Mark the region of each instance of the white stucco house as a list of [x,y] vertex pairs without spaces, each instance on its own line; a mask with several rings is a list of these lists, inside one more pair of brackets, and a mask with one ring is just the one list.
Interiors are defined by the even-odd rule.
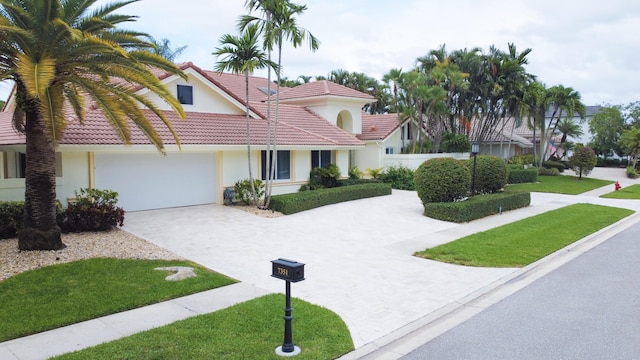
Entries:
[[[215,203],[222,203],[224,188],[233,186],[236,181],[248,178],[245,111],[245,77],[204,70],[191,63],[184,63],[179,66],[188,77],[188,81],[174,75],[158,74],[159,78],[179,99],[187,114],[186,120],[179,119],[168,107],[146,89],[139,90],[139,94],[148,94],[166,111],[181,141],[180,150],[167,129],[153,114],[148,114],[165,143],[166,155],[159,153],[136,127],[132,125],[132,145],[123,145],[99,110],[88,111],[84,126],[70,118],[64,137],[57,147],[57,196],[64,204],[78,189],[89,187],[112,190],[119,192],[119,206],[131,211]],[[317,81],[295,87],[281,89],[277,131],[278,166],[273,194],[297,191],[307,181],[312,167],[330,163],[336,164],[345,176],[352,165],[362,168],[383,166],[374,157],[365,154],[373,133],[387,125],[377,125],[362,112],[362,106],[376,100],[369,95],[326,81]],[[11,120],[14,104],[12,95],[0,114],[0,200],[24,200],[24,163],[25,137],[12,129]],[[264,176],[267,135],[267,78],[250,77],[250,95],[251,139],[254,177]],[[386,143],[382,137],[383,146],[398,150],[399,144]],[[400,127],[395,120],[397,128],[384,130],[391,137]],[[275,100],[270,111],[275,114]]]

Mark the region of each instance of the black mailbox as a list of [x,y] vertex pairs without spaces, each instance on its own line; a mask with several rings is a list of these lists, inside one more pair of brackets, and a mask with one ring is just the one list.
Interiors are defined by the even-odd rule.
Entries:
[[272,260],[272,277],[278,278],[292,282],[298,282],[304,280],[304,266],[305,264],[290,260],[280,258],[276,260]]

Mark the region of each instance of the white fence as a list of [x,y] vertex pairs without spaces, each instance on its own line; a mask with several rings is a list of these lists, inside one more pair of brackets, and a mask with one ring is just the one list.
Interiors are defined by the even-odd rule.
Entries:
[[428,160],[436,158],[453,158],[459,160],[466,160],[470,158],[470,153],[447,153],[425,154],[398,154],[384,155],[383,163],[385,168],[392,167],[398,167],[403,166],[415,170],[423,163]]

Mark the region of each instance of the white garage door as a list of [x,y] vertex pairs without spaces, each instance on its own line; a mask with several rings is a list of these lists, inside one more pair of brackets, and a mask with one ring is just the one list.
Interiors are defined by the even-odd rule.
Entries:
[[158,153],[148,154],[95,154],[95,178],[96,188],[112,190],[119,193],[118,205],[126,211],[132,211],[216,203],[217,199],[216,190],[216,177],[217,159],[215,153],[170,153],[165,156]]

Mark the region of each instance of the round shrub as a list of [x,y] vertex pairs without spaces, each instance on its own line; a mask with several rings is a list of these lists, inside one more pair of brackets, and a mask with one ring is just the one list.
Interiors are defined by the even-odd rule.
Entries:
[[[506,186],[508,178],[506,166],[504,160],[495,156],[483,155],[481,156],[477,156],[475,186],[476,194],[485,194],[498,192]],[[473,168],[474,160],[472,156],[466,163],[466,164],[473,175]]]
[[419,197],[424,204],[432,202],[450,202],[465,197],[469,192],[471,181],[471,174],[468,167],[465,166],[464,162],[456,160],[452,158],[437,158],[425,162],[415,171],[414,180],[414,184]]

